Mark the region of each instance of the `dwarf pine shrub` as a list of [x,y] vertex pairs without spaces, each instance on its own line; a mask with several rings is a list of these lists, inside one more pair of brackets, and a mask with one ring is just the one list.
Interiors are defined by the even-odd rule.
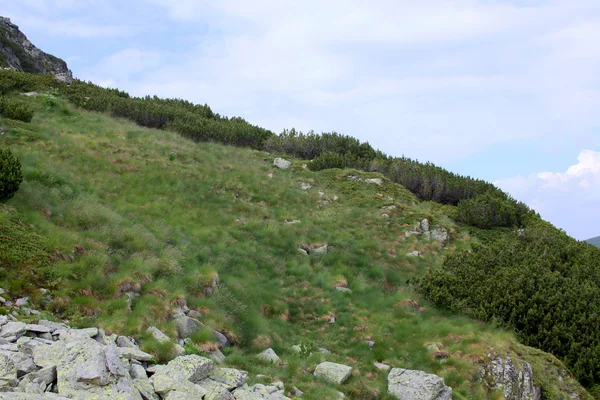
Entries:
[[12,153],[9,149],[0,149],[0,200],[6,200],[14,196],[14,195],[18,190],[20,185],[23,180],[23,175],[21,169],[21,165],[19,161]]

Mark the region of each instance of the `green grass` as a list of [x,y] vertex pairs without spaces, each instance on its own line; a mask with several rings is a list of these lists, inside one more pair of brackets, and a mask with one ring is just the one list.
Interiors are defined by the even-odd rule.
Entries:
[[[347,180],[348,174],[382,178],[380,174],[334,169],[315,173],[304,168],[298,159],[289,170],[273,169],[274,154],[214,144],[189,142],[170,132],[141,128],[129,122],[79,110],[60,99],[50,100],[42,95],[23,100],[36,110],[32,123],[1,119],[7,132],[0,137],[0,144],[9,147],[22,162],[25,179],[18,193],[0,209],[0,233],[11,250],[0,257],[0,284],[11,296],[30,294],[34,306],[70,319],[73,324],[102,326],[108,333],[135,334],[160,361],[170,358],[172,349],[154,342],[142,333],[153,324],[174,337],[176,331],[168,316],[176,304],[185,298],[188,306],[201,312],[203,323],[227,333],[239,345],[227,351],[229,365],[283,380],[288,388],[299,386],[307,399],[335,398],[335,390],[342,389],[351,398],[386,398],[386,375],[372,366],[375,360],[410,369],[420,369],[443,376],[459,398],[484,399],[490,395],[475,378],[479,362],[493,346],[498,352],[511,351],[517,342],[511,333],[434,308],[411,289],[410,280],[440,266],[446,254],[471,247],[472,239],[453,222],[454,207],[419,201],[408,190],[385,179],[382,186]],[[340,389],[313,379],[312,369],[323,359],[353,366],[353,377]],[[453,238],[445,250],[436,242],[403,235],[423,218],[449,229]],[[288,362],[286,366],[268,366],[253,357],[269,346]],[[289,348],[296,343],[326,348],[333,354],[295,355]],[[297,251],[301,244],[328,243],[328,254],[305,256]],[[433,342],[451,355],[445,362],[437,361],[426,347]],[[199,349],[214,338],[204,330],[192,339]],[[39,294],[38,287],[50,289],[53,301],[47,304]],[[129,311],[125,292],[139,292]],[[341,282],[353,291],[349,295],[334,289]],[[415,249],[423,252],[423,257],[404,256]],[[305,192],[299,186],[307,182],[314,186]],[[371,351],[366,343],[367,339],[377,342]],[[332,315],[337,319],[333,325],[327,322]],[[212,285],[218,275],[220,282],[216,288]],[[395,204],[396,210],[381,210]],[[20,243],[18,250],[10,243]]]

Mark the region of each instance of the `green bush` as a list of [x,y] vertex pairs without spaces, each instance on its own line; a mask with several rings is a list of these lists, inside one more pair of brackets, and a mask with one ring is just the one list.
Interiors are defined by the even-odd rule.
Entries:
[[9,149],[0,149],[0,200],[5,200],[11,198],[18,190],[20,185],[23,180],[23,175],[21,169],[21,165],[19,161],[12,153]]
[[28,105],[15,100],[6,98],[3,95],[0,99],[0,116],[11,119],[18,120],[29,123],[32,119],[33,115],[33,111]]
[[441,269],[432,271],[419,282],[420,289],[435,305],[466,313],[471,317],[485,321],[498,322],[513,329],[526,344],[551,353],[562,359],[582,384],[589,387],[600,382],[600,314],[597,309],[600,302],[600,249],[579,242],[546,223],[541,222],[538,227],[506,232],[487,244],[478,246],[471,252],[462,252],[449,256]]
[[516,202],[506,197],[487,192],[472,198],[462,200],[458,203],[457,218],[458,221],[483,229],[488,229],[494,227],[510,227],[516,225],[518,220]]

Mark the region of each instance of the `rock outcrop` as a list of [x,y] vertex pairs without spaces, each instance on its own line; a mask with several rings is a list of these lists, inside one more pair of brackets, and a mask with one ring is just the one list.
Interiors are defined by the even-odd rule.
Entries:
[[65,61],[44,52],[32,44],[27,38],[9,18],[0,17],[0,67],[32,73],[48,74],[52,74],[59,80],[69,83],[73,80],[71,71],[69,70]]
[[528,362],[522,361],[518,363],[514,363],[510,355],[500,356],[489,354],[490,360],[480,371],[480,375],[483,381],[488,383],[491,388],[502,391],[506,400],[515,400],[519,399],[528,400],[537,400],[541,399],[541,389],[534,384],[534,374],[531,366]]
[[426,373],[422,371],[408,370],[400,368],[392,368],[389,373],[388,378],[388,393],[393,397],[402,400],[410,399],[429,400],[448,400],[452,399],[452,389],[445,384],[444,379],[436,375]]

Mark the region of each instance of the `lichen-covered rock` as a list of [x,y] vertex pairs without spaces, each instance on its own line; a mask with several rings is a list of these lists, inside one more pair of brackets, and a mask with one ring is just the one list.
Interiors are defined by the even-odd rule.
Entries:
[[265,350],[256,356],[260,359],[271,363],[278,363],[281,361],[279,357],[272,348],[270,348]]
[[179,356],[165,365],[161,365],[157,366],[156,371],[150,380],[154,386],[155,392],[165,397],[171,391],[178,391],[196,395],[201,392],[200,398],[207,392],[199,386],[194,384],[203,380],[212,372],[214,365],[212,360],[196,355]]
[[246,381],[248,377],[248,372],[231,368],[216,368],[210,373],[209,378],[217,382],[220,382],[230,390],[241,387]]
[[21,352],[8,351],[4,350],[0,350],[0,355],[1,355],[11,360],[14,366],[16,367],[18,376],[22,376],[36,370],[36,366],[33,361],[32,357]]
[[[105,347],[93,339],[87,338],[86,340],[68,341],[65,347],[66,351],[57,369],[57,385],[59,394],[69,398],[78,399],[109,398],[123,400],[143,400],[137,389],[132,387],[132,381],[129,375],[119,376],[112,374],[107,365]],[[124,366],[117,366],[118,370],[123,370]]]
[[153,359],[153,356],[137,348],[127,347],[119,347],[116,349],[120,357],[130,360],[149,361]]
[[17,375],[17,369],[12,360],[8,357],[0,353],[0,391],[9,388],[16,386],[18,384]]
[[352,372],[352,367],[341,364],[330,362],[323,362],[317,366],[314,372],[314,376],[322,378],[330,382],[342,385],[350,376]]
[[[30,373],[24,376],[19,383],[18,388],[26,393],[40,393],[45,392],[47,387],[57,380],[57,374],[56,367],[47,367]],[[31,391],[32,386],[40,389],[40,391]]]
[[452,389],[444,384],[444,379],[436,375],[426,373],[422,371],[408,370],[400,368],[392,368],[388,376],[388,393],[393,397],[400,400],[414,399],[417,400],[452,400]]
[[246,386],[239,388],[232,392],[233,395],[236,400],[291,400],[287,397],[286,397],[283,390],[276,386],[270,385],[256,384],[252,386]]
[[0,328],[0,337],[5,338],[16,336],[18,338],[26,332],[26,324],[21,322],[8,322]]
[[231,400],[235,398],[230,392],[226,386],[222,383],[215,381],[209,378],[206,378],[197,384],[207,391],[204,400]]
[[56,367],[66,352],[66,342],[61,341],[57,341],[49,345],[43,344],[33,347],[32,350],[33,360],[36,365],[43,368],[50,367]]
[[490,361],[483,366],[480,371],[480,375],[483,380],[490,388],[499,390],[503,393],[506,400],[537,400],[541,399],[541,389],[534,384],[534,376],[532,368],[530,364],[522,360],[518,363],[514,363],[510,355],[503,357],[490,354]]
[[52,393],[35,394],[27,393],[9,392],[11,393],[0,393],[0,399],[3,400],[69,400],[68,398]]

